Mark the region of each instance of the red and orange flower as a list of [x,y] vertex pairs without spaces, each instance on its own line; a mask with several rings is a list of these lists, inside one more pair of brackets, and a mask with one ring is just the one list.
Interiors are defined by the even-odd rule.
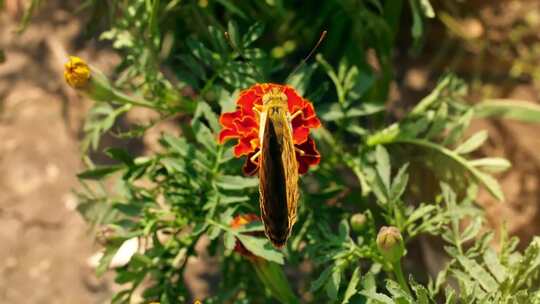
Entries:
[[219,140],[221,144],[230,139],[237,139],[238,141],[234,148],[235,157],[248,156],[244,165],[243,170],[246,175],[252,175],[256,173],[258,169],[258,164],[251,161],[251,157],[260,149],[259,137],[259,118],[254,109],[255,105],[262,106],[262,96],[274,88],[277,88],[287,96],[288,100],[288,109],[291,114],[301,111],[301,114],[296,116],[292,121],[293,135],[293,139],[295,146],[305,153],[296,152],[296,156],[299,166],[299,173],[302,174],[306,173],[309,167],[316,165],[320,162],[320,155],[313,140],[309,135],[310,129],[319,127],[321,123],[317,117],[313,105],[309,101],[301,97],[292,87],[284,85],[266,83],[264,84],[256,84],[248,89],[241,92],[239,97],[236,102],[238,108],[233,112],[223,113],[220,118],[220,122],[223,128],[219,135]]

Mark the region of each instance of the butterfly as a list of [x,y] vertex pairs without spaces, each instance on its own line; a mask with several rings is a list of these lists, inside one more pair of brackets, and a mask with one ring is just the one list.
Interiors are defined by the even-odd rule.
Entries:
[[[258,157],[259,165],[259,185],[261,218],[264,224],[266,235],[274,246],[281,247],[286,243],[296,219],[297,206],[299,197],[298,184],[299,175],[293,140],[292,123],[293,116],[289,113],[287,96],[280,90],[274,87],[262,97],[262,108],[259,112],[259,136],[260,148]],[[296,111],[296,115],[301,113]]]
[[[235,155],[240,155],[251,152],[257,145],[259,150],[249,156],[247,163],[254,170],[245,170],[251,173],[258,169],[259,175],[259,203],[266,236],[275,247],[280,248],[285,245],[297,217],[297,209],[299,198],[299,171],[304,174],[309,165],[318,164],[320,157],[307,133],[299,136],[304,139],[300,142],[313,152],[307,153],[295,145],[295,131],[293,127],[293,121],[298,115],[305,125],[304,131],[309,132],[309,128],[318,127],[320,123],[315,114],[312,105],[301,97],[289,86],[264,83],[254,85],[236,102],[241,108],[249,103],[248,109],[242,109],[232,113],[226,113],[222,115],[222,123],[225,127],[220,136],[220,141],[228,137],[241,137],[240,143],[235,147]],[[324,30],[317,44],[292,74],[309,58],[326,35]],[[258,135],[247,135],[243,130],[258,124]],[[313,162],[303,162],[301,167],[298,160],[304,158],[312,158]],[[258,123],[252,120],[247,113],[256,113]],[[244,118],[239,120],[233,117],[244,114]],[[295,104],[301,108],[292,112]],[[305,117],[306,106],[309,117]],[[242,98],[251,102],[241,102]],[[289,101],[289,96],[294,99]]]

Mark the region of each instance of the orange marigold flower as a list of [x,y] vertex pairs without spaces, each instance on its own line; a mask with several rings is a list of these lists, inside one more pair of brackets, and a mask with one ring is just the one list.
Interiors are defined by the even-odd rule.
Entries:
[[[230,227],[236,229],[246,225],[252,222],[260,221],[260,218],[255,214],[249,213],[247,214],[241,214],[233,218],[230,224]],[[238,239],[236,239],[234,251],[235,251],[244,256],[250,258],[256,257],[249,251],[245,247]],[[260,231],[255,231],[253,232],[247,232],[246,235],[259,236],[264,236],[264,233]]]
[[223,143],[230,139],[236,139],[237,143],[234,148],[235,157],[248,156],[243,167],[244,174],[251,175],[256,173],[258,169],[258,164],[251,161],[250,158],[260,149],[259,136],[259,118],[254,109],[255,106],[262,106],[262,96],[274,88],[277,88],[287,96],[288,102],[288,109],[291,115],[300,111],[300,115],[295,116],[291,123],[293,131],[293,140],[296,147],[302,152],[296,151],[296,157],[299,164],[299,174],[305,174],[310,166],[317,165],[320,161],[320,155],[316,148],[315,143],[309,136],[310,129],[319,127],[321,124],[316,114],[312,103],[302,97],[290,86],[267,83],[262,84],[256,84],[248,89],[241,92],[239,97],[236,102],[238,108],[233,112],[223,113],[220,117],[220,122],[223,128],[219,135],[219,142]]

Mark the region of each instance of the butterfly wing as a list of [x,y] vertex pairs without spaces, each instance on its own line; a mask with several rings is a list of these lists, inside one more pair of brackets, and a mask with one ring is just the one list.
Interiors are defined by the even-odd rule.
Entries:
[[296,212],[298,197],[298,165],[295,156],[294,146],[292,138],[292,134],[286,114],[286,109],[282,107],[273,107],[268,110],[268,115],[265,121],[264,133],[262,137],[259,174],[260,184],[259,182],[261,216],[265,227],[265,231],[267,236],[274,246],[278,247],[282,247],[285,243],[290,233],[292,226],[296,220]]

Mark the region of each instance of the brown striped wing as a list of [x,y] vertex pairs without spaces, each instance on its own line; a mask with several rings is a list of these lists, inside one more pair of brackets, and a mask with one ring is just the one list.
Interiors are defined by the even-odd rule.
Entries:
[[281,247],[286,243],[296,219],[296,215],[297,203],[299,195],[298,190],[298,165],[296,160],[294,147],[290,125],[287,119],[285,107],[270,107],[268,111],[261,148],[259,176],[260,181],[259,186],[261,215],[265,228],[265,233],[274,246]]

